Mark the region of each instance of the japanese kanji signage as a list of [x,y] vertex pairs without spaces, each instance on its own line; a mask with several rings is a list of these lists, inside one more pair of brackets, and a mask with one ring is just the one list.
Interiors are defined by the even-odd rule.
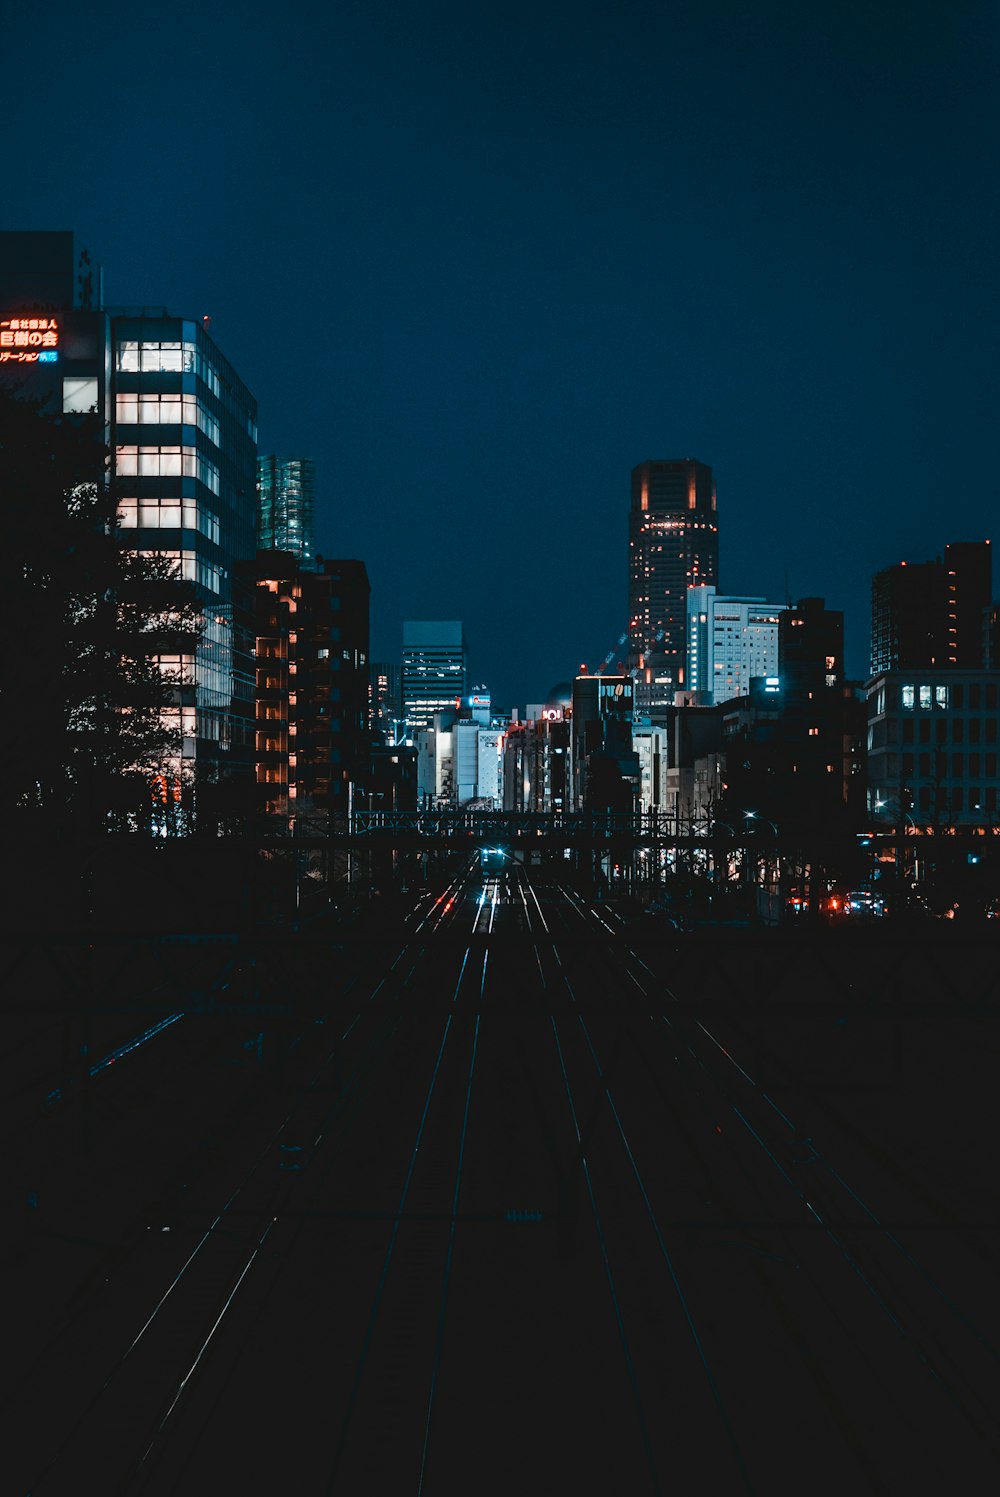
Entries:
[[45,317],[13,317],[0,319],[0,363],[18,362],[26,364],[37,362],[55,362],[58,357],[57,351],[59,338],[57,319]]

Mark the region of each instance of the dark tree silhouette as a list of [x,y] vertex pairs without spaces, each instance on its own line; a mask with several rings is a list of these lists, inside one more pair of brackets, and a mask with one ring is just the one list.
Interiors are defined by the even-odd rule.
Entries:
[[63,840],[109,831],[148,831],[156,784],[175,778],[180,771],[179,666],[165,667],[163,660],[193,654],[201,625],[193,588],[179,580],[175,562],[122,547],[117,531],[116,502],[102,430],[96,415],[64,417],[46,412],[40,402],[0,386],[0,501],[3,505],[5,544],[0,555],[0,607],[8,658],[0,679],[3,729],[0,792],[6,813]]

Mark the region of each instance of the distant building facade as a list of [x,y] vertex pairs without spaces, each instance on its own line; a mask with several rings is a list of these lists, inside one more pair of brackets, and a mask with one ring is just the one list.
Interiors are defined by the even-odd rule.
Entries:
[[951,826],[981,826],[992,830],[999,825],[998,814],[1000,731],[1000,671],[969,671],[940,667],[929,670],[903,670],[879,673],[867,685],[868,721],[868,807],[874,821],[936,829]]
[[371,666],[371,718],[373,730],[386,744],[395,745],[405,737],[402,704],[401,667],[397,662],[377,661]]
[[777,677],[779,664],[779,617],[788,605],[756,597],[720,596],[713,585],[690,587],[687,594],[687,642],[685,690],[697,692],[701,701],[709,705],[748,695],[752,678]]
[[467,690],[467,655],[464,625],[459,621],[406,621],[403,625],[403,657],[401,679],[403,713],[410,730],[431,727],[435,713],[456,709]]
[[876,573],[872,580],[872,615],[870,669],[872,676],[895,670],[929,669],[944,666],[966,670],[987,668],[992,662],[992,552],[989,540],[970,542],[953,542],[946,544],[944,558],[920,563],[901,562]]
[[318,572],[310,571],[288,552],[260,551],[254,562],[242,564],[241,573],[253,583],[255,599],[256,724],[254,761],[259,810],[268,815],[325,817],[348,813],[351,783],[370,774],[368,635],[370,588],[363,562],[328,560]]
[[572,781],[573,809],[628,813],[638,808],[640,770],[638,758],[632,746],[632,729],[634,709],[634,682],[630,675],[601,675],[581,674],[574,679],[571,718]]

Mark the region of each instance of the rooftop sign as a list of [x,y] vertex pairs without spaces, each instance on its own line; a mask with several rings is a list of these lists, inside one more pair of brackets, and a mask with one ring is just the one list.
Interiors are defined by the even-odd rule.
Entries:
[[26,364],[37,362],[56,362],[58,358],[59,329],[56,319],[45,317],[14,317],[0,319],[0,363],[16,362]]

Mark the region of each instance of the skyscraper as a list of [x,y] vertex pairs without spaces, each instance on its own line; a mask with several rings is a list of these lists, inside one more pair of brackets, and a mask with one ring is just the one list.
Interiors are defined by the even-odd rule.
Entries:
[[718,533],[715,489],[711,468],[693,459],[645,461],[633,469],[629,534],[629,666],[636,682],[635,703],[637,708],[668,704],[674,691],[685,685],[685,669],[688,587],[716,584],[718,567]]
[[947,543],[944,558],[915,564],[904,561],[875,573],[872,580],[872,623],[870,663],[872,676],[896,669],[923,669],[944,666],[966,669],[983,669],[990,661],[989,629],[992,587],[992,554],[989,540]]
[[991,653],[988,641],[992,599],[992,553],[990,540],[968,542],[951,542],[946,544],[944,562],[948,620],[948,664],[963,669],[979,669],[991,664]]
[[256,774],[258,807],[266,813],[323,815],[347,813],[349,782],[357,779],[368,758],[369,676],[368,654],[370,585],[363,561],[328,559],[318,571],[308,570],[287,552],[261,550],[253,562],[240,563],[239,572],[254,588],[256,643]]
[[466,692],[467,660],[464,626],[461,621],[408,621],[403,624],[402,694],[404,716],[411,730],[431,725],[435,712],[453,709]]
[[258,476],[257,545],[259,550],[280,550],[295,556],[303,567],[311,569],[315,564],[314,521],[315,495],[315,466],[312,459],[303,457],[282,460],[271,454],[258,458]]

